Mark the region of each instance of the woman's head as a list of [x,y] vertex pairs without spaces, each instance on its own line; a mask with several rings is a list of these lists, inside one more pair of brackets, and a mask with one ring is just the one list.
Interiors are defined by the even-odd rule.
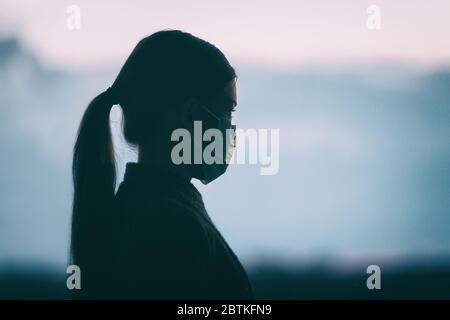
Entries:
[[146,143],[153,133],[160,132],[158,126],[166,115],[174,112],[178,113],[186,102],[194,99],[207,105],[236,77],[235,72],[221,51],[211,43],[181,31],[159,31],[140,41],[123,66],[112,87],[113,93],[124,111],[124,130],[125,138],[131,143],[139,145]]
[[[123,110],[124,120],[124,136],[128,142],[138,146],[140,155],[164,161],[170,159],[170,132],[177,128],[185,128],[193,132],[192,121],[201,120],[205,129],[217,126],[217,119],[230,117],[232,109],[236,103],[235,72],[221,51],[213,45],[188,33],[174,30],[156,32],[141,40],[130,55],[110,89],[97,96],[89,105],[82,119],[74,149],[73,162],[74,197],[72,231],[72,248],[73,258],[79,262],[89,263],[96,256],[89,256],[99,223],[108,216],[108,206],[114,197],[115,183],[115,168],[114,153],[109,124],[109,115],[112,105],[119,104]],[[197,169],[193,168],[191,176],[197,177]]]

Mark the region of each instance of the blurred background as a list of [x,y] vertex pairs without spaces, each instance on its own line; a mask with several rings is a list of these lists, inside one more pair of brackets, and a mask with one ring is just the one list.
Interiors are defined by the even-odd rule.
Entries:
[[[158,0],[146,1],[47,1],[0,0],[0,298],[68,298],[65,284],[68,255],[72,189],[70,172],[72,148],[82,113],[91,99],[111,85],[127,56],[141,38],[161,29],[181,29],[212,42],[225,53],[238,72],[238,104],[235,123],[242,128],[280,129],[279,173],[272,176],[260,176],[258,165],[232,165],[223,177],[206,187],[196,182],[210,215],[247,269],[258,297],[279,299],[346,298],[450,298],[450,174],[449,170],[450,104],[450,2],[445,0],[417,1],[406,0],[280,1],[253,0],[205,1]],[[115,108],[111,114],[121,174],[126,162],[136,160],[136,152],[126,145],[120,135],[120,108]],[[366,267],[373,264],[381,267],[381,290],[368,290]],[[79,11],[79,25],[72,23]]]

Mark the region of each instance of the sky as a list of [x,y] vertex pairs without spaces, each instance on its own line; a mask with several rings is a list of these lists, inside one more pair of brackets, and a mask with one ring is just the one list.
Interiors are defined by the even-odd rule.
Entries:
[[[165,28],[182,29],[217,44],[234,63],[263,65],[267,67],[284,68],[314,64],[327,64],[384,61],[394,61],[421,67],[437,67],[450,64],[450,44],[448,40],[450,2],[446,0],[419,1],[415,0],[350,0],[336,1],[318,0],[312,1],[290,0],[271,1],[263,0],[231,1],[202,0],[198,1],[167,0],[133,1],[131,6],[129,1],[90,1],[84,0],[66,1],[48,0],[44,1],[0,0],[0,35],[19,35],[25,45],[30,46],[44,62],[54,65],[61,65],[77,68],[108,67],[124,60],[137,42],[144,36]],[[80,7],[80,30],[70,30],[66,25],[69,14],[65,11],[70,4]],[[376,5],[380,10],[380,30],[370,30],[367,26],[369,5]]]

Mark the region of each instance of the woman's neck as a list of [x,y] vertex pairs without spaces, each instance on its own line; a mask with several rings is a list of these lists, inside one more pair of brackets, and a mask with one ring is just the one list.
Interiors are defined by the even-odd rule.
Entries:
[[162,156],[169,153],[165,152],[157,151],[162,149],[156,149],[158,148],[151,149],[139,147],[138,158],[138,163],[144,166],[153,168],[157,169],[164,171],[168,171],[175,175],[179,176],[186,180],[190,181],[192,177],[192,173],[190,171],[190,167],[185,165],[174,165],[170,158]]

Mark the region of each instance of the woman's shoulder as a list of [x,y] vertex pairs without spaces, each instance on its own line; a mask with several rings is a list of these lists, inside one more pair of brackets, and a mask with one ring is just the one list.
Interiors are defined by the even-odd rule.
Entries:
[[133,237],[138,237],[147,241],[160,242],[164,242],[165,246],[174,245],[183,247],[197,245],[199,249],[207,252],[214,253],[214,248],[217,244],[219,238],[215,231],[213,224],[210,222],[201,198],[188,192],[184,192],[179,188],[175,190],[164,188],[164,186],[150,190],[148,188],[137,188],[134,184],[122,183],[116,195],[117,214],[123,225],[121,229],[126,228],[128,233],[134,233]]

